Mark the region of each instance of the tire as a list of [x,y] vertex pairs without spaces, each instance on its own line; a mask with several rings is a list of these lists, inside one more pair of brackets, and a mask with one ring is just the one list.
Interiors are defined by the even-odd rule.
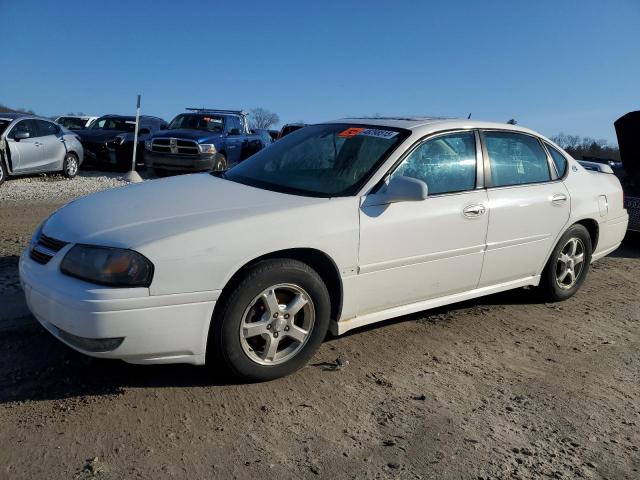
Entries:
[[224,171],[228,169],[228,163],[225,155],[221,153],[217,153],[214,157],[213,165],[211,171]]
[[2,156],[0,156],[0,185],[2,185],[5,181],[7,177],[7,173]]
[[[257,263],[251,267],[219,305],[212,320],[207,347],[207,364],[215,366],[221,363],[235,376],[246,381],[266,381],[285,376],[304,366],[323,341],[328,331],[331,310],[329,293],[323,281],[317,272],[304,263],[293,259],[269,259]],[[272,295],[275,290],[275,303]]]
[[570,227],[563,235],[553,250],[542,275],[540,287],[546,298],[551,301],[560,301],[568,299],[576,293],[585,280],[588,273],[592,254],[592,245],[590,235],[584,226],[577,224]]
[[64,160],[63,165],[63,175],[67,178],[74,178],[77,174],[79,170],[79,161],[77,156],[73,153],[67,153]]

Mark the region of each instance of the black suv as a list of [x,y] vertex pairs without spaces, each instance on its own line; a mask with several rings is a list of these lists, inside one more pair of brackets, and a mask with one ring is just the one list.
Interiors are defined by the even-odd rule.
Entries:
[[[114,115],[110,114],[100,117],[87,129],[79,130],[75,132],[80,138],[85,152],[85,164],[92,165],[96,167],[109,167],[121,170],[130,170],[132,160],[136,117],[132,116]],[[152,116],[140,116],[140,121],[138,135],[138,145],[136,155],[136,164],[144,164],[144,142],[149,136],[167,128],[167,122],[160,118]]]

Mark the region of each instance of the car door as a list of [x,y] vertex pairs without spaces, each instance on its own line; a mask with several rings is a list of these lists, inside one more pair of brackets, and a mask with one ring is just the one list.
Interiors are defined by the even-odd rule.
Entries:
[[505,131],[488,131],[481,134],[485,156],[485,176],[489,205],[489,224],[485,257],[480,283],[481,287],[524,279],[540,274],[550,250],[568,221],[570,212],[570,200],[568,190],[558,178],[551,161],[538,138],[529,134]]
[[[25,119],[18,122],[7,135],[7,142],[11,155],[13,170],[14,173],[28,172],[34,170],[42,161],[44,154],[37,127],[34,119]],[[16,139],[17,133],[28,134],[28,138]]]
[[228,116],[226,119],[226,130],[227,134],[226,141],[227,163],[231,166],[239,162],[241,158],[242,148],[242,142],[247,139],[242,133],[240,121],[236,116]]
[[359,289],[361,314],[475,289],[480,277],[488,223],[486,211],[487,195],[482,184],[481,152],[478,135],[473,130],[464,130],[429,137],[412,149],[392,174],[415,178],[425,181],[428,187],[428,198],[423,201],[401,202],[384,205],[367,205],[367,197],[363,198],[360,214]]
[[64,158],[66,154],[66,148],[60,127],[49,121],[36,119],[35,121],[38,129],[40,142],[42,143],[43,154],[41,158],[41,162],[35,166],[36,169],[44,171],[53,171],[62,170]]

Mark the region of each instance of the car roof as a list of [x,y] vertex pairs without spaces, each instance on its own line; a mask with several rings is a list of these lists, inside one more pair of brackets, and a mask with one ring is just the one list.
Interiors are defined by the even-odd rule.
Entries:
[[469,119],[462,119],[438,117],[425,117],[399,116],[397,117],[357,117],[345,118],[323,123],[333,123],[358,124],[375,126],[407,129],[420,134],[426,134],[445,130],[468,129],[472,128],[485,129],[495,129],[515,131],[535,135],[544,138],[538,133],[526,128],[515,125],[505,123],[484,121]]
[[19,112],[2,112],[4,113],[0,113],[0,119],[9,120],[13,120],[18,118],[27,117],[36,117],[35,115]]

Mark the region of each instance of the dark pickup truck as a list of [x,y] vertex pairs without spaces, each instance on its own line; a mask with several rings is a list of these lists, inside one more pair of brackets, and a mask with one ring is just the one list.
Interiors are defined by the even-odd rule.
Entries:
[[614,122],[619,146],[623,169],[615,169],[614,171],[620,179],[624,194],[624,206],[627,210],[629,215],[629,220],[628,229],[632,231],[640,232],[640,111],[634,111],[626,114]]
[[195,108],[188,108],[186,113],[179,114],[170,123],[167,129],[153,135],[146,140],[144,158],[146,167],[161,176],[169,171],[223,171],[245,159],[266,146],[264,139],[249,129],[246,113],[242,111]]

